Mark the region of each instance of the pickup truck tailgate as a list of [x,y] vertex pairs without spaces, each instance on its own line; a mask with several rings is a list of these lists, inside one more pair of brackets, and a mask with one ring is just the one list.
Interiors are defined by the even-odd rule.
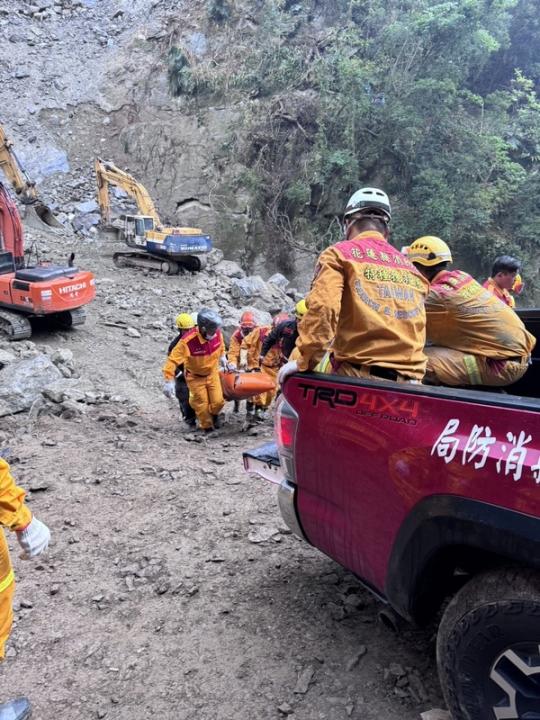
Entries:
[[284,478],[279,459],[276,442],[269,442],[250,450],[243,451],[243,458],[244,468],[247,473],[259,476],[273,483],[280,485]]

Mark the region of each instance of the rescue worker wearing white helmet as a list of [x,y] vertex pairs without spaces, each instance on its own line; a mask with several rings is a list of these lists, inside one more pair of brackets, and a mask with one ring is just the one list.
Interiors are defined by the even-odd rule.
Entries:
[[[196,427],[196,414],[189,402],[189,391],[186,380],[183,365],[176,366],[174,381],[174,389],[172,384],[167,384],[164,390],[167,397],[171,397],[175,395],[179,403],[182,417],[186,424],[192,427]],[[177,336],[172,340],[168,347],[168,357],[170,355],[181,339],[195,327],[195,321],[189,313],[184,312],[177,315],[175,322],[178,332]]]
[[221,426],[219,415],[224,405],[224,401],[219,372],[220,366],[228,370],[230,366],[225,355],[225,345],[221,331],[222,321],[218,313],[212,309],[204,308],[197,313],[197,325],[180,340],[169,356],[163,368],[163,374],[165,379],[164,390],[165,394],[174,391],[174,378],[177,367],[183,366],[187,384],[190,392],[189,401],[196,414],[199,426],[204,432],[209,432]]
[[465,272],[458,270],[449,270],[448,266],[452,261],[451,248],[441,239],[434,236],[420,237],[406,249],[407,256],[422,273],[430,283],[430,290],[426,300],[427,328],[427,339],[429,344],[425,349],[428,359],[425,382],[455,386],[485,385],[490,386],[504,386],[517,381],[526,372],[535,340],[514,311]]
[[299,327],[299,335],[293,357],[280,371],[280,383],[292,372],[315,370],[338,374],[404,382],[421,382],[425,371],[426,358],[423,352],[425,341],[425,320],[424,301],[429,284],[404,255],[388,243],[391,208],[387,195],[378,188],[362,188],[352,195],[345,209],[344,218],[345,239],[321,252],[310,291],[306,299],[307,311]]

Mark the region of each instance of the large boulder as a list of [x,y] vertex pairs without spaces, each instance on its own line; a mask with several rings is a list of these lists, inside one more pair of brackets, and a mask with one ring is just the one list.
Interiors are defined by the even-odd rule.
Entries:
[[241,278],[245,277],[245,271],[241,268],[239,264],[233,261],[227,260],[222,260],[216,264],[214,268],[216,272],[229,278]]
[[47,355],[40,354],[36,356],[10,363],[0,371],[0,417],[24,411],[30,408],[36,399],[41,397],[42,390],[47,386],[63,376]]
[[274,285],[267,283],[260,276],[256,275],[233,280],[230,289],[230,293],[234,303],[237,307],[241,308],[251,304],[254,308],[274,314],[291,306],[291,300],[281,289]]

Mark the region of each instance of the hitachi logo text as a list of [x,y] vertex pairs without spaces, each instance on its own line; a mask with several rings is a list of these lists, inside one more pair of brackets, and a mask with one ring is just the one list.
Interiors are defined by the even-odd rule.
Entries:
[[78,291],[83,289],[86,288],[86,282],[82,282],[80,283],[79,283],[63,287],[59,289],[59,293],[62,294],[66,294]]

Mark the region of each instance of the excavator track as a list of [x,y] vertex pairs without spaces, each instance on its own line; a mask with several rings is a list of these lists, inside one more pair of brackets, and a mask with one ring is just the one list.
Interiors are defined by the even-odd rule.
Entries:
[[68,329],[72,327],[84,324],[86,320],[86,307],[80,307],[75,309],[59,312],[45,317],[50,318],[54,324],[63,329]]
[[175,275],[179,274],[181,268],[194,272],[202,271],[207,266],[207,257],[203,255],[199,256],[195,255],[187,255],[178,260],[174,260],[150,253],[140,252],[118,252],[113,255],[113,261],[116,267],[132,267],[157,270],[168,275]]
[[30,338],[32,334],[32,327],[28,318],[21,314],[3,309],[0,309],[0,334],[5,334],[10,341],[22,340]]

